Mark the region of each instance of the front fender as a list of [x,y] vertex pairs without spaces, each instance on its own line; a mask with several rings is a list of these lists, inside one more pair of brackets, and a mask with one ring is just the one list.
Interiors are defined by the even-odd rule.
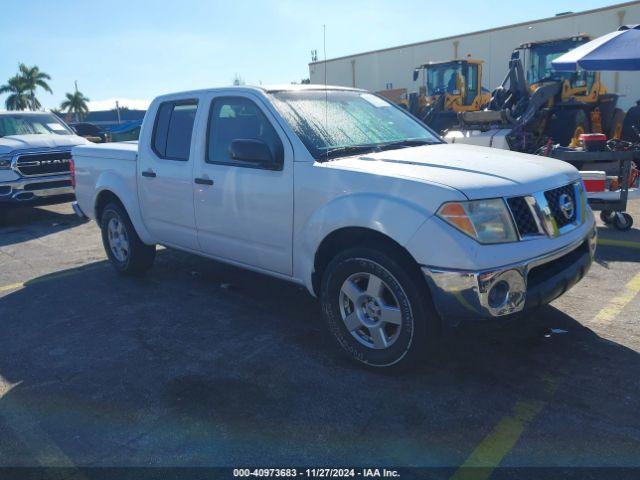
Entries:
[[382,194],[370,193],[362,193],[337,197],[323,206],[308,217],[307,221],[297,228],[297,239],[294,243],[294,275],[303,281],[308,290],[315,296],[312,284],[315,255],[322,241],[333,232],[343,228],[352,227],[367,228],[385,235],[403,246],[410,240],[419,228],[433,213],[424,207],[397,197]]
[[101,193],[108,190],[117,196],[124,206],[138,235],[143,242],[147,244],[152,244],[156,243],[154,239],[148,231],[143,221],[138,201],[136,180],[134,175],[131,179],[126,179],[112,170],[108,170],[101,173],[96,183],[95,192],[93,201],[94,209]]

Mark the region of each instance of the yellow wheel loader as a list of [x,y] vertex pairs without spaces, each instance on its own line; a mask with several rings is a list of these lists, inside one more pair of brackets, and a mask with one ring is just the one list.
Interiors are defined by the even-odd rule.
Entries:
[[438,132],[443,132],[457,123],[457,113],[480,110],[491,98],[490,92],[482,87],[482,61],[468,58],[463,60],[454,60],[439,62],[429,62],[414,69],[413,80],[420,82],[417,97],[409,98],[409,110],[431,127]]
[[413,76],[413,81],[420,81],[417,98],[417,105],[412,105],[410,100],[410,110],[436,131],[441,132],[456,124],[458,112],[478,111],[490,100],[491,96],[489,91],[482,88],[482,60],[466,59],[440,62],[429,62],[414,69]]
[[509,65],[509,71],[502,84],[492,92],[491,98],[485,110],[473,112],[462,112],[459,116],[459,127],[449,132],[448,140],[453,142],[478,144],[526,152],[534,152],[548,142],[565,146],[576,144],[581,133],[605,133],[610,137],[619,138],[625,113],[616,107],[618,95],[609,92],[601,82],[599,73],[580,70],[575,72],[558,72],[550,64],[554,59],[588,41],[586,34],[571,37],[523,44],[513,52]]
[[418,92],[409,94],[407,89],[392,89],[376,92],[380,95],[407,109],[413,114],[440,134],[457,123],[458,112],[478,111],[490,100],[491,96],[490,92],[482,87],[482,60],[469,59],[426,63],[414,69],[413,76],[414,83],[419,81]]

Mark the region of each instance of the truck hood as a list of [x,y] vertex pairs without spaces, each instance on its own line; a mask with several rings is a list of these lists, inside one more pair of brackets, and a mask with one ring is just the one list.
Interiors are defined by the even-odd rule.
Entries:
[[408,179],[444,185],[458,190],[470,199],[490,198],[528,194],[557,187],[571,182],[580,178],[578,171],[572,166],[565,162],[545,157],[477,146],[457,144],[439,144],[433,145],[399,149],[337,159],[323,164],[330,168],[344,169],[367,172],[371,174]]
[[26,135],[15,135],[0,137],[0,154],[5,154],[20,150],[44,148],[67,147],[89,143],[85,138],[75,135],[39,134],[30,134]]

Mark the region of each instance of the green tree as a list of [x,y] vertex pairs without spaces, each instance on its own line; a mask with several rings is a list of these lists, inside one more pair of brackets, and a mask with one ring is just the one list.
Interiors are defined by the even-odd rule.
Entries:
[[68,114],[74,114],[76,122],[81,121],[88,112],[89,110],[87,104],[89,102],[89,98],[85,97],[82,93],[76,90],[74,93],[66,93],[66,100],[61,103],[60,108],[63,111],[67,111]]
[[48,92],[53,93],[47,82],[51,78],[47,73],[40,71],[38,66],[29,67],[22,63],[19,66],[19,75],[23,81],[28,94],[28,107],[32,110],[40,110],[41,105],[35,94],[37,88],[39,87]]
[[25,110],[29,105],[29,100],[26,86],[22,77],[17,75],[10,78],[5,85],[0,86],[0,94],[8,93],[9,94],[5,101],[6,110]]

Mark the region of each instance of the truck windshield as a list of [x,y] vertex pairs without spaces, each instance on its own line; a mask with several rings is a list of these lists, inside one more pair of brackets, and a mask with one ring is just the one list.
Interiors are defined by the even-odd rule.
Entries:
[[575,72],[561,72],[554,69],[552,65],[552,61],[571,50],[586,42],[586,38],[578,41],[574,40],[566,39],[534,45],[530,48],[527,71],[527,81],[531,84],[551,80],[561,81],[566,79],[571,80],[576,76]]
[[15,135],[40,134],[51,134],[68,135],[72,134],[71,130],[55,116],[47,113],[37,114],[24,114],[17,113],[13,114],[6,114],[0,115],[0,137]]
[[453,62],[451,63],[426,66],[426,81],[427,91],[429,95],[438,95],[444,93],[455,94],[459,93],[457,85],[457,77],[462,74],[462,66],[457,62]]
[[315,159],[322,160],[348,155],[427,144],[443,143],[438,136],[401,109],[382,98],[366,92],[333,90],[308,90],[304,91],[285,91],[273,93],[272,97],[274,105],[301,140]]

